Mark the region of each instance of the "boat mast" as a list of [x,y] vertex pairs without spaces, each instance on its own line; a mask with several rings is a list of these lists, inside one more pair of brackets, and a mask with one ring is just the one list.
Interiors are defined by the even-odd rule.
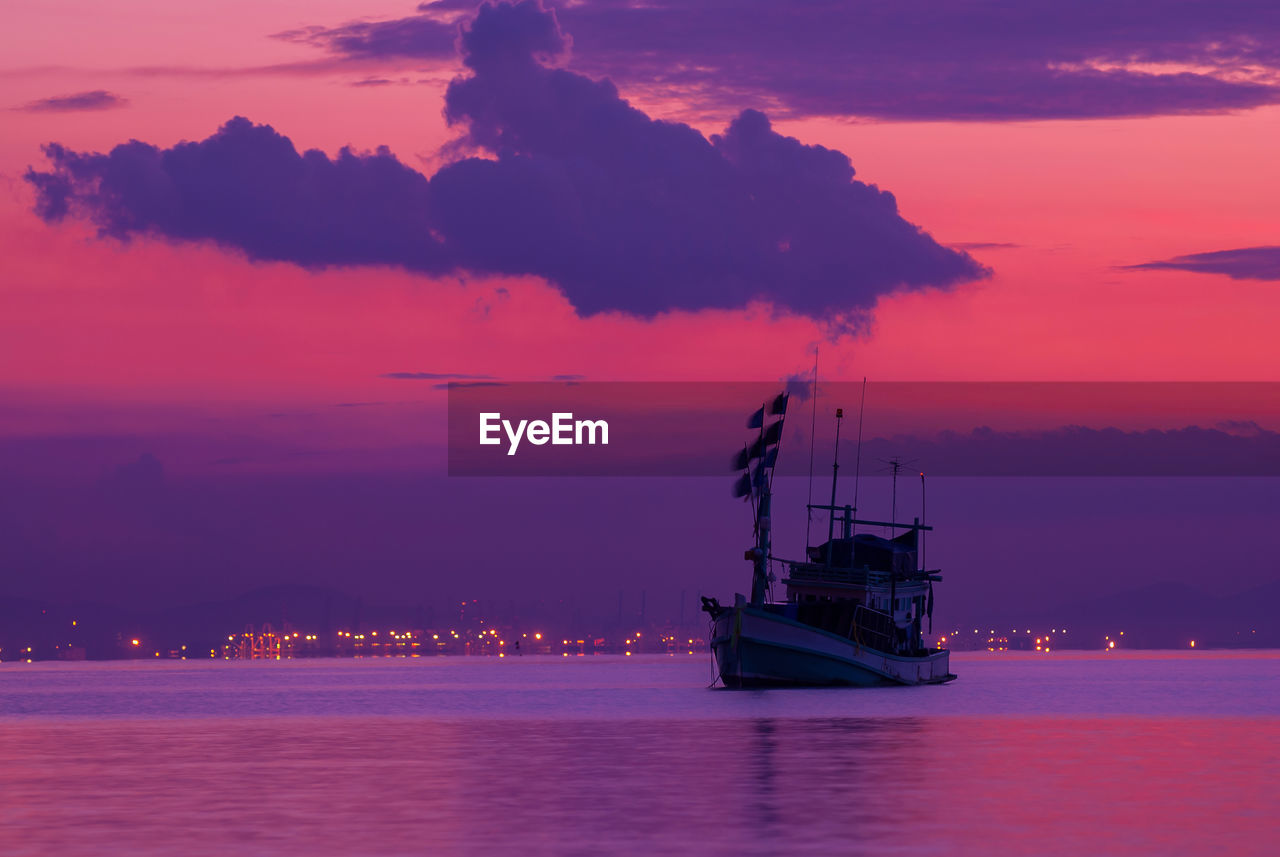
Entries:
[[[858,505],[858,497],[860,478],[860,459],[863,431],[863,418],[865,410],[865,396],[867,380],[864,375],[861,391],[858,430],[858,437],[855,458],[855,487],[853,509],[853,517],[856,517]],[[850,534],[853,534],[852,528]]]
[[761,408],[760,431],[758,446],[761,456],[752,479],[758,483],[759,499],[757,509],[755,530],[757,538],[754,560],[751,597],[750,603],[754,606],[763,605],[768,587],[768,566],[771,548],[771,487],[767,472],[767,446],[765,442],[765,427],[766,415],[769,409],[767,401]]
[[[746,552],[745,558],[753,562],[753,572],[750,603],[754,606],[763,605],[769,587],[771,554],[771,484],[783,431],[783,427],[789,395],[785,391],[765,403],[747,419],[747,429],[759,429],[756,441],[734,456],[734,468],[744,471],[733,488],[736,497],[750,498],[753,508],[755,545]],[[769,416],[778,416],[777,420],[771,423],[767,422]]]
[[833,471],[830,506],[829,511],[828,543],[826,560],[826,564],[830,567],[832,550],[830,544],[834,536],[835,509],[838,473],[838,458],[840,429],[843,416],[843,408],[836,408],[836,423],[835,442],[833,454]]
[[805,545],[807,553],[810,542],[810,531],[812,520],[813,483],[817,404],[818,366],[819,349],[815,345],[815,358],[814,375],[812,387],[812,395],[813,403],[812,407],[809,470],[808,497],[806,509],[806,534]]

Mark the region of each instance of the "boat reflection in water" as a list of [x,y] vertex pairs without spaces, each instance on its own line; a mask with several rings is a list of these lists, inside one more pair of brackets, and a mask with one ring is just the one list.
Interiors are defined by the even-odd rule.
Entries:
[[[854,695],[811,690],[732,700],[741,708],[773,708],[774,716],[733,718],[721,694],[684,693],[674,685],[685,667],[665,663],[673,688],[645,693],[687,700],[677,716],[651,716],[643,705],[627,709],[616,675],[632,666],[600,664],[611,683],[585,684],[562,696],[556,716],[457,717],[352,715],[0,721],[0,793],[5,795],[4,853],[19,855],[143,855],[309,857],[320,855],[497,854],[727,855],[938,854],[1015,854],[1259,855],[1273,852],[1274,794],[1270,787],[1280,745],[1274,720],[1255,717],[961,716],[804,717],[803,711],[838,704]],[[403,705],[404,694],[379,689],[341,704]],[[1001,667],[1009,682],[1045,667],[1037,663]],[[867,691],[870,708],[898,705],[881,691]],[[557,667],[524,661],[519,672],[535,674]],[[425,669],[402,668],[404,675],[421,680]]]
[[[806,559],[798,561],[775,558],[771,542],[772,485],[789,397],[783,392],[749,417],[747,425],[758,434],[735,458],[735,468],[743,471],[734,492],[752,502],[755,544],[744,556],[752,563],[751,597],[736,595],[732,606],[721,605],[717,599],[703,597],[703,608],[712,618],[711,645],[720,679],[726,687],[847,685],[852,686],[941,684],[953,680],[948,651],[923,645],[923,622],[933,613],[933,584],[941,579],[940,572],[920,567],[921,534],[932,529],[917,518],[910,523],[856,519],[856,505],[836,506],[838,458],[833,465],[831,503],[807,506],[808,510],[828,513],[827,540],[815,546],[806,545]],[[770,600],[776,562],[786,569],[784,601]],[[887,530],[886,536],[856,531],[858,526]],[[836,449],[843,411],[837,410]],[[900,462],[894,462],[895,491]]]

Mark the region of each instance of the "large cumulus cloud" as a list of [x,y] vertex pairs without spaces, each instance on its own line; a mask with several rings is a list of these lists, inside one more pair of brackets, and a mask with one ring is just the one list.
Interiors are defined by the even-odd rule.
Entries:
[[867,307],[881,294],[897,288],[949,285],[986,274],[966,253],[946,248],[899,215],[893,195],[858,181],[845,154],[778,135],[762,113],[748,109],[711,140],[685,124],[654,120],[622,100],[611,83],[561,69],[570,44],[551,13],[534,0],[483,6],[462,33],[460,44],[467,73],[450,83],[444,111],[478,155],[455,161],[428,178],[404,165],[385,149],[370,154],[303,152],[270,127],[235,118],[208,139],[163,149],[132,140],[106,154],[76,153],[54,143],[45,149],[53,167],[26,175],[37,192],[37,213],[52,222],[73,214],[89,217],[109,236],[154,235],[180,240],[213,240],[259,259],[287,260],[306,266],[389,264],[416,270],[539,275],[558,286],[584,315],[613,309],[645,316],[671,309],[734,308],[756,299],[813,316]]

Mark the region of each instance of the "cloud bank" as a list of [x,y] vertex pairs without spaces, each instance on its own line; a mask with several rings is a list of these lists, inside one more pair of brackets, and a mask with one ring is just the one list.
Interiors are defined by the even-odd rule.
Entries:
[[[955,2],[854,0],[781,4],[768,0],[590,0],[556,3],[557,14],[575,36],[574,67],[630,86],[659,88],[714,109],[747,105],[794,115],[839,115],[895,120],[1011,120],[1137,116],[1224,112],[1280,102],[1280,7],[1254,0],[1178,4],[1157,9],[1143,0],[1096,0],[1066,4],[1053,0],[959,0]],[[423,2],[414,16],[379,22],[363,21],[278,34],[283,38],[315,45],[338,57],[394,63],[450,60],[459,18],[476,7],[474,0]]]
[[445,117],[465,132],[461,145],[477,152],[425,177],[382,148],[374,153],[299,151],[275,129],[236,117],[204,141],[181,143],[167,150],[133,140],[104,154],[75,152],[55,143],[45,148],[52,169],[27,171],[37,194],[36,212],[49,223],[82,215],[115,239],[150,234],[176,240],[211,240],[260,260],[283,260],[314,268],[336,265],[393,265],[416,271],[540,276],[559,287],[582,315],[616,310],[645,317],[673,309],[738,308],[756,300],[815,317],[861,310],[892,289],[946,286],[986,275],[987,271],[964,252],[945,247],[899,215],[893,195],[857,180],[847,155],[775,133],[764,113],[745,109],[723,132],[708,139],[689,125],[652,119],[623,100],[612,83],[561,69],[571,46],[553,14],[534,1],[483,6],[459,37],[466,74],[451,81],[445,100]]
[[862,451],[863,460],[885,461],[907,449],[918,467],[932,476],[1049,476],[1057,477],[1190,476],[1274,477],[1280,474],[1280,434],[1252,424],[1250,429],[1227,426],[1208,428],[1193,426],[1164,430],[1154,429],[1131,431],[1111,427],[1099,428],[1068,426],[1042,431],[996,431],[984,426],[968,432],[943,431],[932,437],[910,435],[865,440]]
[[1280,280],[1280,246],[1260,246],[1182,255],[1166,260],[1154,261],[1127,267],[1131,269],[1180,270],[1200,273],[1223,274],[1235,279]]

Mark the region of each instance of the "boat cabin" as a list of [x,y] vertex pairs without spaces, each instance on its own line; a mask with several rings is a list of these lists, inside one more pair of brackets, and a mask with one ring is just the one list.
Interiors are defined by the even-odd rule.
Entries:
[[[923,619],[931,613],[930,593],[932,581],[941,579],[937,573],[920,569],[918,560],[919,532],[930,529],[918,523],[902,524],[853,520],[850,507],[843,507],[842,533],[807,549],[807,562],[788,562],[789,574],[782,581],[786,591],[783,615],[805,624],[854,640],[875,649],[900,654],[923,652]],[[855,524],[906,530],[900,534],[886,537],[867,532],[853,533]]]

